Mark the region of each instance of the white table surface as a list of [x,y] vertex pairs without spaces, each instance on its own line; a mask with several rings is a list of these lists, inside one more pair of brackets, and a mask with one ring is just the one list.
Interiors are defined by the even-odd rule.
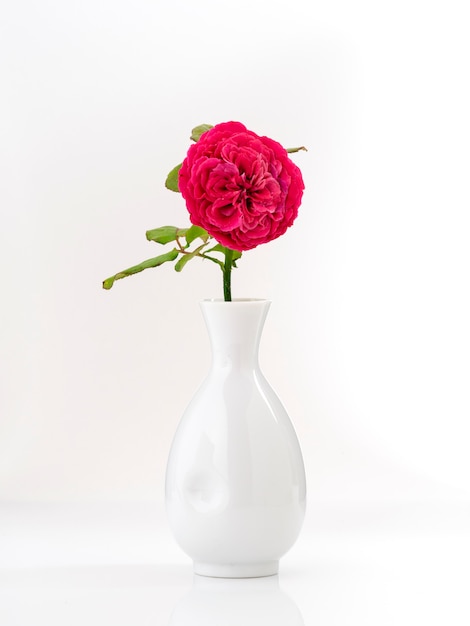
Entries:
[[149,625],[223,626],[228,625],[360,625],[437,625],[468,626],[470,622],[470,503],[463,501],[450,502],[356,503],[311,503],[303,531],[296,545],[282,560],[279,576],[261,579],[227,581],[193,576],[190,562],[173,541],[163,510],[154,503],[97,503],[93,504],[15,503],[0,505],[0,626]]

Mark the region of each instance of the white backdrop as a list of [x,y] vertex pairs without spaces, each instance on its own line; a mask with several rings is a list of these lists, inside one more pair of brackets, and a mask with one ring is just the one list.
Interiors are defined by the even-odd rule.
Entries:
[[187,225],[186,209],[180,196],[163,189],[166,173],[184,157],[193,125],[236,120],[289,146],[304,144],[310,151],[292,156],[304,174],[306,190],[298,221],[282,239],[245,254],[233,277],[235,297],[266,297],[273,300],[262,343],[261,362],[266,375],[292,415],[306,458],[310,500],[456,499],[469,498],[469,267],[469,45],[463,2],[333,2],[241,0],[231,5],[209,0],[40,2],[4,3],[0,20],[1,96],[0,100],[1,328],[0,500],[9,501],[162,500],[166,456],[177,421],[209,366],[208,344],[197,301],[222,295],[218,269],[195,261],[177,275],[169,265],[120,282],[108,293],[101,289],[102,279],[158,252],[145,238],[145,230],[166,224]]

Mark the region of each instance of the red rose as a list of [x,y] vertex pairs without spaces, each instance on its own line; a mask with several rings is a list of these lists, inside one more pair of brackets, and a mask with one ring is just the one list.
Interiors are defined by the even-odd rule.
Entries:
[[251,249],[260,244],[268,242],[282,235],[293,222],[297,216],[304,188],[304,184],[300,170],[290,159],[285,149],[278,143],[266,137],[260,137],[238,122],[228,122],[216,125],[201,136],[198,142],[191,146],[179,172],[179,188],[186,202],[192,223],[203,228],[221,244],[231,249],[241,251]]

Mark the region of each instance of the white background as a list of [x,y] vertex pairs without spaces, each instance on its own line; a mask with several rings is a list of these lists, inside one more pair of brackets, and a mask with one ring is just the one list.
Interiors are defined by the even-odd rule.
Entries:
[[[469,388],[470,361],[469,230],[470,101],[468,67],[470,48],[464,2],[330,2],[242,0],[230,5],[209,0],[40,2],[21,0],[3,5],[0,15],[0,153],[1,259],[0,502],[4,502],[4,536],[16,536],[19,548],[4,552],[6,566],[25,567],[35,559],[20,548],[33,525],[18,540],[14,512],[30,505],[85,507],[91,504],[161,507],[166,457],[179,418],[209,365],[208,344],[197,301],[222,295],[219,269],[196,260],[177,275],[170,265],[118,282],[109,293],[100,289],[103,278],[162,251],[145,239],[145,230],[166,224],[187,225],[183,198],[163,188],[167,172],[185,156],[192,126],[236,119],[289,147],[304,144],[309,150],[292,156],[304,175],[306,190],[298,220],[283,238],[245,254],[233,276],[234,297],[266,297],[273,301],[261,345],[262,368],[291,415],[304,450],[309,488],[309,515],[305,531],[338,530],[331,549],[336,551],[352,527],[363,524],[386,533],[390,519],[419,538],[430,519],[451,536],[470,519]],[[314,543],[300,544],[304,566],[315,562]],[[455,547],[453,568],[461,582],[464,573]],[[334,556],[324,547],[322,557],[334,570]],[[303,613],[316,618],[306,593]],[[414,602],[406,595],[398,608]]]

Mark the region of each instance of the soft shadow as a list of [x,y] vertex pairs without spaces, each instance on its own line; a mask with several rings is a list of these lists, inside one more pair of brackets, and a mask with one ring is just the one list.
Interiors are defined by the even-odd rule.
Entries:
[[272,576],[263,578],[241,579],[228,579],[206,578],[195,574],[192,588],[175,607],[170,619],[169,626],[255,626],[304,626],[303,618],[297,606],[280,588],[278,576]]

